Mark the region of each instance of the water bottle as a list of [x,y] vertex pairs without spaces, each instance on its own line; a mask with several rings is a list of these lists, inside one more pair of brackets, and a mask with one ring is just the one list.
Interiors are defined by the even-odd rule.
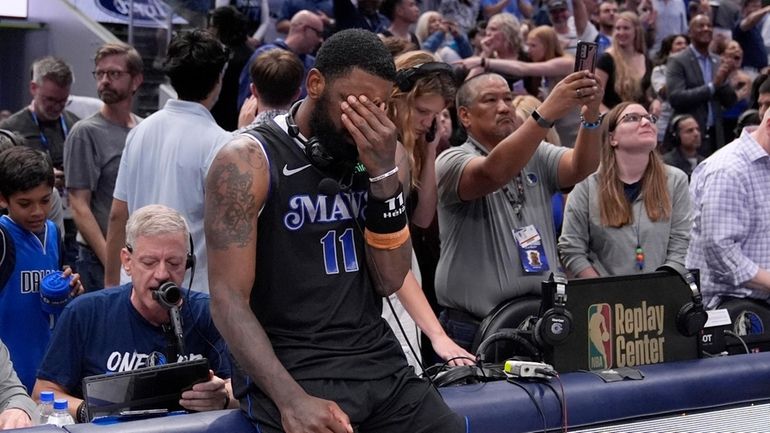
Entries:
[[71,415],[68,412],[68,401],[64,399],[57,399],[54,401],[53,412],[48,418],[47,424],[54,425],[60,427],[67,425],[75,424],[75,422]]
[[54,397],[54,393],[50,391],[45,391],[40,393],[40,401],[35,410],[32,417],[32,422],[38,425],[48,424],[47,423],[49,416],[53,413]]

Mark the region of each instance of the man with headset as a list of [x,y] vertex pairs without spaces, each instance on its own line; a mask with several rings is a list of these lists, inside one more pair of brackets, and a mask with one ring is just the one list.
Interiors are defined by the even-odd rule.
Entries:
[[674,117],[668,126],[667,134],[664,140],[664,147],[672,149],[663,155],[663,159],[665,163],[678,168],[685,172],[689,177],[697,165],[705,159],[705,158],[697,152],[701,145],[701,135],[699,125],[694,117],[689,114],[681,114]]
[[205,226],[209,252],[212,315],[241,369],[234,369],[234,389],[244,412],[261,432],[349,432],[388,431],[465,432],[463,419],[451,412],[431,385],[415,376],[386,322],[381,318],[382,298],[400,288],[411,262],[411,246],[396,158],[396,129],[385,113],[396,73],[392,59],[376,34],[358,29],[338,32],[322,46],[306,81],[309,96],[272,122],[234,139],[218,153],[207,176]]
[[[178,288],[182,284],[186,269],[194,264],[189,245],[189,234],[185,220],[176,210],[160,205],[151,205],[139,209],[131,215],[126,228],[126,245],[121,251],[122,266],[131,277],[131,283],[118,287],[101,290],[78,297],[65,308],[53,333],[50,345],[39,370],[32,396],[37,400],[42,391],[55,391],[57,398],[69,399],[69,412],[79,422],[87,421],[81,384],[84,377],[100,374],[121,372],[164,363],[206,358],[212,371],[208,381],[194,385],[192,389],[182,393],[180,403],[184,408],[197,411],[222,409],[236,406],[229,381],[231,367],[225,344],[214,325],[209,312],[207,294]],[[170,309],[161,303],[159,289],[166,281],[176,286],[164,285],[177,292],[180,298],[176,306],[182,321],[184,353],[179,353],[179,345],[169,345],[168,341],[174,334],[170,321]]]

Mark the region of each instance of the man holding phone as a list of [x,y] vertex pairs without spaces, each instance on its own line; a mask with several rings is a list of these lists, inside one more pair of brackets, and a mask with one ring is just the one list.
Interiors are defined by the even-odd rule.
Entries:
[[[496,74],[483,74],[466,81],[457,93],[458,116],[468,133],[468,142],[441,153],[436,162],[438,186],[438,212],[442,252],[436,272],[436,290],[439,303],[446,308],[440,318],[450,337],[462,347],[469,349],[480,321],[500,303],[525,294],[539,294],[541,281],[558,266],[551,200],[553,194],[573,186],[595,170],[599,162],[601,118],[599,113],[602,91],[592,72],[579,71],[569,75],[556,85],[544,102],[526,119],[517,118],[511,104],[513,96],[504,78]],[[542,141],[554,122],[579,107],[583,117],[574,149],[559,147]],[[529,260],[534,251],[539,260]]]

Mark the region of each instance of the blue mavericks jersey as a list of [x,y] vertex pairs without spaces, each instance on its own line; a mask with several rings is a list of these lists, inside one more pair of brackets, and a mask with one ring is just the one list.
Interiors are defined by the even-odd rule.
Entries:
[[[60,270],[59,247],[59,235],[55,224],[49,220],[46,224],[42,239],[18,225],[7,216],[1,216],[0,222],[5,234],[0,239],[5,245],[2,252],[11,252],[15,249],[15,260],[10,257],[0,257],[0,266],[15,266],[6,285],[0,287],[0,339],[7,345],[14,368],[22,382],[30,393],[34,384],[37,370],[47,347],[51,334],[49,316],[41,310],[39,291],[39,283],[45,275]],[[9,243],[13,243],[13,248],[9,248]]]

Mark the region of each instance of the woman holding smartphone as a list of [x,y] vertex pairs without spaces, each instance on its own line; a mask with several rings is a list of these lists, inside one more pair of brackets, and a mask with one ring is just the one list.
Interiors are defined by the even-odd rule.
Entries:
[[599,170],[574,187],[567,200],[562,231],[557,247],[563,264],[574,277],[588,277],[629,274],[650,272],[667,263],[676,263],[683,266],[689,242],[689,232],[692,225],[691,206],[687,175],[679,169],[664,164],[656,149],[657,139],[656,118],[638,103],[621,102],[605,116],[601,145],[601,160]]

